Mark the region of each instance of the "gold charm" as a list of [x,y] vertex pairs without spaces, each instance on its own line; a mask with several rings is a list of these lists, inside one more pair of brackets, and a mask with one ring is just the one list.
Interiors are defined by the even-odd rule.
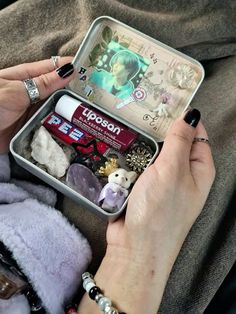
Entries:
[[108,176],[117,169],[119,168],[118,163],[116,158],[110,158],[109,160],[105,162],[105,167],[101,166],[98,171],[99,175],[104,176]]

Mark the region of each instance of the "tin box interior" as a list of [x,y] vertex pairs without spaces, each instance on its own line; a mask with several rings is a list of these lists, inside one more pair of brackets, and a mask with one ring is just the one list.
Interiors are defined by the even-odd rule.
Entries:
[[[94,21],[89,30],[75,57],[73,62],[78,74],[76,78],[67,89],[60,90],[54,93],[36,113],[16,135],[11,142],[10,149],[17,163],[59,191],[103,218],[114,220],[119,216],[126,206],[127,200],[119,211],[112,213],[108,213],[63,183],[63,180],[58,180],[36,165],[28,158],[23,157],[23,148],[30,143],[34,129],[40,125],[41,120],[53,110],[57,101],[62,95],[66,94],[78,99],[84,101],[137,131],[140,139],[145,141],[152,148],[155,153],[151,162],[155,159],[158,151],[158,142],[164,140],[167,130],[171,124],[188,106],[203,79],[204,73],[202,66],[196,61],[169,47],[109,17],[100,17]],[[95,79],[91,79],[97,71],[105,75],[111,73],[111,62],[115,55],[118,55],[124,51],[133,54],[139,63],[139,71],[130,79],[133,90],[132,94],[119,97],[113,94],[106,87],[97,85]],[[177,64],[187,64],[194,71],[193,84],[185,89],[172,86],[168,80],[168,74]],[[160,95],[173,95],[174,104],[169,103],[168,115],[158,116],[152,109],[160,100]]]

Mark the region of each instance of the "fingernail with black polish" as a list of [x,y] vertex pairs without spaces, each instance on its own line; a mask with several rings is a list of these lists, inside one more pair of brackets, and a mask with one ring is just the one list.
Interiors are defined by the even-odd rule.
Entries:
[[191,126],[195,128],[198,124],[200,120],[201,116],[201,115],[200,111],[196,109],[191,109],[193,110],[189,110],[186,114],[184,118],[184,121]]
[[59,76],[64,79],[65,78],[71,75],[74,71],[74,65],[73,67],[72,63],[68,63],[64,65],[57,69],[56,71]]

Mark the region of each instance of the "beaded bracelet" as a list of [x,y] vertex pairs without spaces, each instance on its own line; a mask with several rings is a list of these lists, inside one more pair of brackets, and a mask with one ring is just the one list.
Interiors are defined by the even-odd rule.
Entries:
[[112,304],[111,300],[103,295],[101,289],[97,286],[96,285],[93,276],[88,272],[82,273],[83,287],[89,295],[89,297],[97,303],[100,310],[105,314],[127,314],[124,312],[120,312],[112,306]]

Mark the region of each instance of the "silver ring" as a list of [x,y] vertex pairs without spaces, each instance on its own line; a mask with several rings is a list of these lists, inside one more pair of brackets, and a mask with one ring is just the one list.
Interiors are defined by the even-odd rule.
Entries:
[[61,56],[51,56],[52,64],[53,62],[54,69],[57,69],[59,66],[58,62],[60,57]]
[[193,141],[194,142],[201,142],[205,143],[210,144],[209,141],[210,140],[206,138],[196,137],[195,137]]
[[23,81],[24,84],[27,91],[28,95],[30,99],[30,103],[32,104],[38,102],[40,99],[40,94],[37,86],[34,80],[32,79],[27,79]]

